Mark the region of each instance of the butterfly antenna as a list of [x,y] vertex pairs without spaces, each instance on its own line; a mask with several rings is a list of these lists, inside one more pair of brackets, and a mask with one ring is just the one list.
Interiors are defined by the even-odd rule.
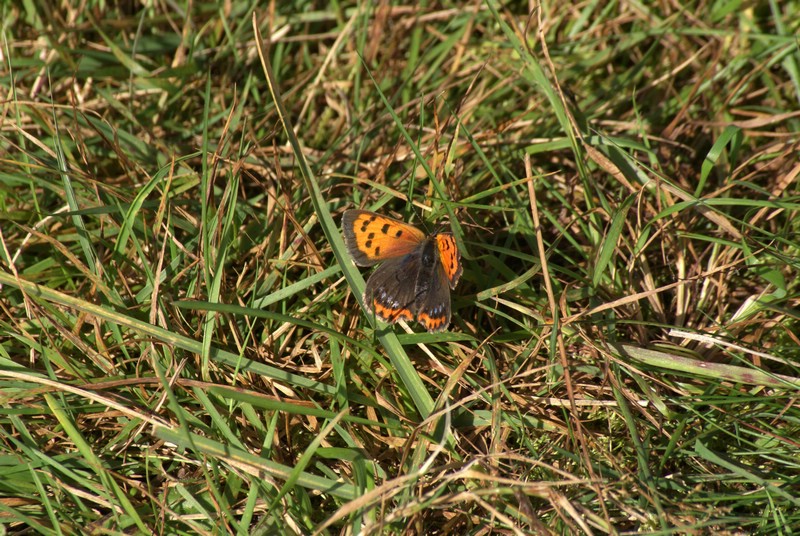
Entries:
[[412,201],[410,200],[409,205],[413,214],[418,218],[419,224],[424,230],[426,234],[430,234],[427,223],[421,212],[417,210]]

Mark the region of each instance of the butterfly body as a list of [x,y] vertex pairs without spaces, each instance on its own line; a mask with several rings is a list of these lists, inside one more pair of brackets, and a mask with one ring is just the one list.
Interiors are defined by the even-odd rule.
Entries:
[[429,331],[443,331],[449,324],[451,315],[450,289],[455,287],[463,270],[455,241],[451,233],[439,233],[429,236],[413,226],[372,212],[360,210],[347,210],[343,217],[343,228],[346,245],[356,264],[366,266],[382,263],[368,279],[364,295],[365,305],[381,320],[391,323],[401,320],[416,320]]

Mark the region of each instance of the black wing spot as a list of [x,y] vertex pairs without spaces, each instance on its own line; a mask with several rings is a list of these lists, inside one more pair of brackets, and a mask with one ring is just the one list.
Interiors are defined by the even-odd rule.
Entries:
[[375,233],[369,233],[367,237],[369,239],[367,240],[371,240],[375,237]]
[[372,246],[372,240],[367,240],[365,244],[366,249],[367,248],[371,248]]
[[397,231],[395,235],[395,238],[400,238],[403,234],[403,230],[401,229]]
[[374,252],[374,256],[379,256],[380,252],[380,248],[379,246],[375,248]]
[[391,226],[387,223],[386,225],[385,223],[381,229],[381,231],[384,235],[388,234],[388,232]]

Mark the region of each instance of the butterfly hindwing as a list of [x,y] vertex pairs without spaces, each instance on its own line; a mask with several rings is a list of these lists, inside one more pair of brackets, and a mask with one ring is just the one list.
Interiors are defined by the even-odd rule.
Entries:
[[442,260],[437,239],[433,238],[428,240],[422,250],[419,269],[415,286],[416,320],[430,332],[442,331],[449,325],[451,316],[450,293],[450,279]]
[[416,316],[417,308],[415,288],[413,283],[420,268],[420,251],[416,250],[406,256],[387,260],[382,263],[369,278],[365,289],[364,300],[367,307],[379,318],[385,322],[392,323],[401,320],[412,321]]
[[403,222],[371,212],[362,210],[346,210],[343,216],[342,223],[346,245],[350,254],[356,263],[361,266],[370,266],[387,259],[401,257],[414,251],[425,238],[424,233],[418,229]]

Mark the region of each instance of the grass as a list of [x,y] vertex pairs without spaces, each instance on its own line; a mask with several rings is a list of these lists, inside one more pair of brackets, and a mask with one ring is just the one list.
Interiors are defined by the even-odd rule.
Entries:
[[[263,4],[114,4],[88,0],[80,10],[37,3],[2,4],[2,141],[0,155],[0,523],[6,533],[311,534],[790,534],[800,531],[799,288],[800,2],[502,4],[497,2],[406,4],[280,2]],[[379,324],[361,309],[366,272],[350,262],[339,229],[342,211],[357,207],[394,215],[428,230],[452,229],[466,267],[453,297],[453,322],[444,334]]]

